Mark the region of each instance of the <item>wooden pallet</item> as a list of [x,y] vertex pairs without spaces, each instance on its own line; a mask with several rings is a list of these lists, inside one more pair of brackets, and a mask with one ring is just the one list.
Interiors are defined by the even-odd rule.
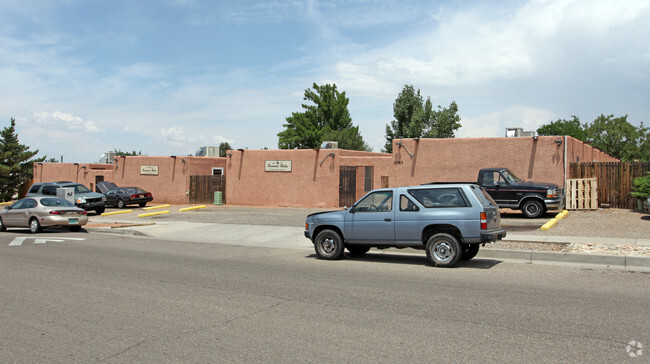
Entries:
[[568,179],[566,189],[566,208],[570,210],[593,210],[598,208],[598,199],[597,178],[581,178],[579,179]]

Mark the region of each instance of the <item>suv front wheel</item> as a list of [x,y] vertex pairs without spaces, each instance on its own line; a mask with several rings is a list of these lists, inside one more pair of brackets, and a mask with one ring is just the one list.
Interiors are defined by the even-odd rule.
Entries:
[[324,259],[331,260],[335,260],[340,258],[343,256],[345,247],[342,239],[340,235],[336,232],[330,229],[326,229],[317,234],[316,238],[314,242],[315,251],[319,258]]

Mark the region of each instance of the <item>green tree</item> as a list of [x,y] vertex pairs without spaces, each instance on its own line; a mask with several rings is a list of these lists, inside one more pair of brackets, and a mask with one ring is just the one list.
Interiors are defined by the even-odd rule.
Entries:
[[582,141],[586,141],[587,137],[586,126],[581,125],[580,119],[576,116],[572,116],[572,120],[559,119],[548,124],[543,125],[537,129],[538,135],[545,136],[562,136],[566,135],[571,136]]
[[412,85],[405,85],[403,89],[396,99],[393,106],[394,116],[395,119],[386,125],[386,143],[383,150],[388,153],[392,152],[392,141],[396,138],[451,138],[455,137],[455,131],[461,127],[457,104],[452,101],[448,108],[439,107],[434,111],[429,97],[424,101],[419,89],[416,91]]
[[29,151],[29,147],[24,145],[20,144],[15,129],[15,120],[12,118],[10,122],[10,127],[6,127],[2,130],[0,140],[0,200],[7,201],[13,198],[14,195],[19,192],[22,185],[29,181],[33,178],[33,164],[44,161],[45,157],[37,159],[32,159],[39,151]]
[[139,151],[137,152],[134,150],[130,152],[126,152],[116,149],[114,149],[115,153],[115,156],[141,156],[143,152]]
[[594,122],[586,127],[587,140],[590,144],[606,153],[625,161],[638,160],[646,161],[650,160],[649,152],[650,148],[649,135],[649,130],[641,123],[639,127],[636,127],[627,121],[627,115],[615,118],[613,114],[606,116],[601,114]]
[[336,84],[318,85],[314,83],[311,89],[305,90],[304,99],[314,104],[302,104],[303,112],[293,112],[291,116],[286,118],[287,123],[283,124],[284,130],[277,134],[279,138],[278,145],[280,149],[314,149],[319,148],[322,142],[326,140],[337,141],[341,149],[370,150],[360,134],[358,128],[353,126],[351,117],[348,110],[349,101],[344,92],[338,92]]
[[219,146],[219,157],[226,157],[227,151],[233,149],[228,142],[221,142]]

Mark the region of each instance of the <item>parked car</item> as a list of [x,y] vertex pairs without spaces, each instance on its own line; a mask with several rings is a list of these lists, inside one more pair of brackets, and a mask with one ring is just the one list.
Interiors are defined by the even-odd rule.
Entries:
[[4,231],[9,227],[29,227],[31,233],[39,233],[44,227],[59,226],[69,227],[71,231],[75,232],[79,231],[83,225],[87,224],[88,220],[87,212],[83,209],[77,207],[72,203],[61,198],[53,197],[34,196],[24,198],[5,208],[0,210],[0,231]]
[[106,198],[106,206],[115,206],[121,209],[128,205],[137,204],[141,207],[145,207],[147,203],[152,201],[153,197],[151,193],[139,187],[119,187],[112,182],[102,181],[96,184],[98,189]]
[[429,260],[434,266],[445,267],[453,266],[459,259],[466,260],[472,259],[478,252],[481,244],[500,240],[506,236],[506,231],[501,228],[501,219],[498,205],[483,188],[475,184],[463,183],[455,183],[379,189],[368,193],[347,210],[334,211],[311,214],[307,216],[304,234],[314,245],[317,256],[322,259],[338,259],[342,257],[346,248],[353,255],[365,254],[371,247],[380,248],[407,248],[424,249]]
[[82,184],[68,181],[60,181],[58,182],[54,182],[36,183],[32,185],[27,194],[26,197],[42,196],[57,197],[57,190],[61,188],[72,188],[74,204],[78,207],[88,211],[94,210],[98,214],[105,212],[105,197],[101,194],[92,191]]

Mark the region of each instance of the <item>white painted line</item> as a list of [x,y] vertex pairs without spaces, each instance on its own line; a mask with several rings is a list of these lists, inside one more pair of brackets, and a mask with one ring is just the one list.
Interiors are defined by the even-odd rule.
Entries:
[[86,238],[71,238],[49,237],[38,237],[40,238],[32,237],[15,237],[9,245],[10,246],[22,246],[26,239],[30,239],[30,238],[34,239],[34,244],[44,244],[47,242],[63,242],[67,240],[83,241]]
[[21,246],[26,238],[24,237],[17,237],[13,239],[13,241],[8,245],[11,246]]

